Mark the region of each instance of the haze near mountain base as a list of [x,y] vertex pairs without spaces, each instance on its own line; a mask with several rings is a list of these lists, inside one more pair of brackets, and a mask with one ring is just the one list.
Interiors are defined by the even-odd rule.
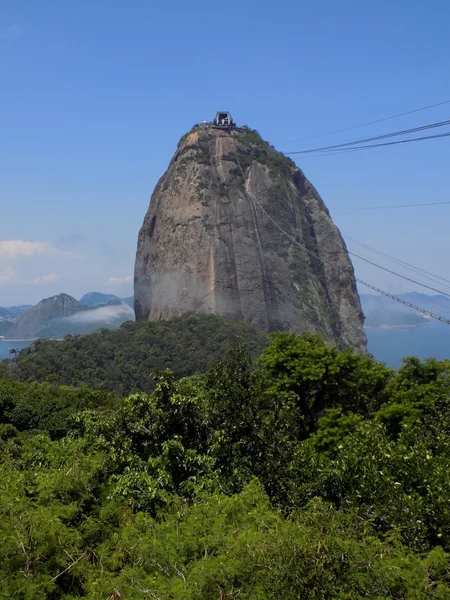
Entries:
[[363,317],[352,266],[343,240],[318,193],[295,164],[264,141],[257,132],[247,128],[221,129],[208,124],[196,126],[182,138],[166,172],[155,187],[139,236],[135,267],[135,311],[137,319],[155,321],[193,312],[221,315],[244,321],[264,331],[291,330],[295,332],[309,331],[321,334],[327,341],[365,351],[366,339],[362,326]]

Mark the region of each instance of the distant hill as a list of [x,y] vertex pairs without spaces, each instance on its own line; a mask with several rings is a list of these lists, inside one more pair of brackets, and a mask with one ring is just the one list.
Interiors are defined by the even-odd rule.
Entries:
[[125,321],[134,320],[134,311],[117,297],[113,296],[107,303],[97,307],[90,307],[82,304],[72,297],[66,294],[60,294],[43,300],[33,307],[14,323],[10,324],[4,335],[13,340],[21,340],[39,338],[61,338],[69,334],[74,335],[91,333],[103,328],[117,328]]
[[134,296],[130,296],[130,297],[122,298],[120,299],[134,310]]
[[126,322],[118,330],[104,330],[90,335],[67,337],[62,341],[52,340],[38,340],[21,352],[17,359],[0,362],[0,377],[11,377],[20,381],[31,380],[113,391],[122,396],[139,391],[149,392],[155,386],[151,370],[169,368],[179,377],[205,371],[214,359],[224,358],[234,341],[239,340],[246,344],[252,354],[257,356],[268,343],[267,335],[244,323],[210,315],[192,315],[161,322]]
[[91,307],[98,307],[110,303],[114,300],[119,300],[126,304],[134,310],[134,296],[124,298],[120,298],[116,295],[97,292],[89,292],[82,296],[79,302],[83,305]]
[[10,306],[5,308],[6,309],[13,319],[17,319],[21,317],[25,314],[32,308],[33,308],[33,305],[27,304],[23,304],[25,305]]
[[32,308],[32,305],[20,305],[22,306],[4,307],[0,307],[0,336],[7,336],[12,327],[16,321],[30,309]]
[[8,320],[12,318],[12,316],[10,312],[5,308],[0,307],[0,320]]
[[101,292],[89,292],[80,299],[80,304],[91,307],[102,306],[109,303],[113,300],[119,300],[127,305],[134,310],[134,296],[130,296],[127,298],[120,298],[114,294],[104,294]]
[[39,337],[52,319],[62,318],[66,318],[84,309],[77,300],[67,294],[60,294],[43,300],[23,315],[12,327],[8,332],[8,337],[13,340],[28,339]]
[[7,309],[3,308],[0,307],[0,336],[4,336],[7,332],[12,326],[14,324],[15,320],[12,316]]
[[[362,294],[361,301],[363,311],[366,317],[365,326],[377,328],[410,327],[425,326],[430,323],[430,318],[404,305],[384,296],[372,295],[366,295]],[[450,298],[443,295],[428,295],[415,292],[399,294],[398,297],[415,305],[446,318],[450,318]]]
[[450,297],[443,295],[428,295],[415,292],[402,294],[400,297],[416,305],[438,314],[447,318],[450,318]]
[[117,295],[101,293],[93,291],[95,292],[90,292],[83,295],[81,299],[79,300],[80,304],[91,307],[97,307],[106,304],[112,300],[119,299]]

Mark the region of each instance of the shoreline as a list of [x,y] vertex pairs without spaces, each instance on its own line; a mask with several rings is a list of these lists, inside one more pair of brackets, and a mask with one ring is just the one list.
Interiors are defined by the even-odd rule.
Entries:
[[34,341],[39,338],[23,339],[7,339],[0,336],[0,342],[15,343],[33,342]]
[[366,330],[405,330],[422,328],[426,325],[424,324],[410,324],[412,325],[407,324],[403,324],[401,325],[392,325],[368,326],[364,326],[365,331]]

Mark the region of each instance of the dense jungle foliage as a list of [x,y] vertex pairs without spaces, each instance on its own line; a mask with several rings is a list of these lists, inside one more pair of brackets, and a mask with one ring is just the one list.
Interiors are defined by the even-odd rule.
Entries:
[[273,334],[271,343],[255,362],[243,345],[233,347],[227,359],[215,361],[206,372],[177,380],[169,370],[155,371],[153,393],[135,393],[120,401],[113,394],[30,383],[0,381],[0,597],[20,600],[63,599],[266,600],[322,599],[450,599],[450,361],[407,359],[397,373],[371,359],[328,347],[315,335]]
[[151,392],[154,388],[154,379],[151,372],[155,369],[170,368],[177,378],[204,372],[215,359],[224,358],[234,342],[238,339],[247,346],[252,356],[258,356],[269,341],[265,334],[244,323],[211,315],[192,315],[159,322],[126,322],[117,330],[103,330],[89,335],[67,336],[63,340],[39,339],[12,361],[0,361],[0,377],[13,379],[22,382],[30,380],[61,385],[88,387],[95,390],[109,390],[123,397],[135,392]]

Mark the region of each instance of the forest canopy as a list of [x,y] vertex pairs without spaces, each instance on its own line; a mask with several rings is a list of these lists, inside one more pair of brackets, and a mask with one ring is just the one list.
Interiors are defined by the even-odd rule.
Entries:
[[168,369],[154,371],[152,393],[136,392],[121,400],[109,392],[0,380],[0,597],[26,600],[150,598],[173,599],[387,599],[450,598],[450,485],[448,471],[450,460],[450,361],[407,359],[397,372],[372,359],[326,346],[316,335],[272,334],[270,344],[256,360],[243,344],[233,346],[226,358],[212,362],[206,372],[179,379]]
[[117,330],[104,329],[89,335],[67,336],[62,340],[38,339],[28,348],[24,350],[13,361],[0,361],[0,377],[11,378],[20,381],[33,381],[111,391],[123,397],[135,392],[148,392],[154,389],[153,369],[170,368],[177,378],[204,372],[215,359],[224,358],[234,342],[239,341],[245,345],[253,356],[258,356],[269,343],[267,335],[245,323],[211,315],[196,315],[192,314],[167,321],[155,322],[126,322]]

